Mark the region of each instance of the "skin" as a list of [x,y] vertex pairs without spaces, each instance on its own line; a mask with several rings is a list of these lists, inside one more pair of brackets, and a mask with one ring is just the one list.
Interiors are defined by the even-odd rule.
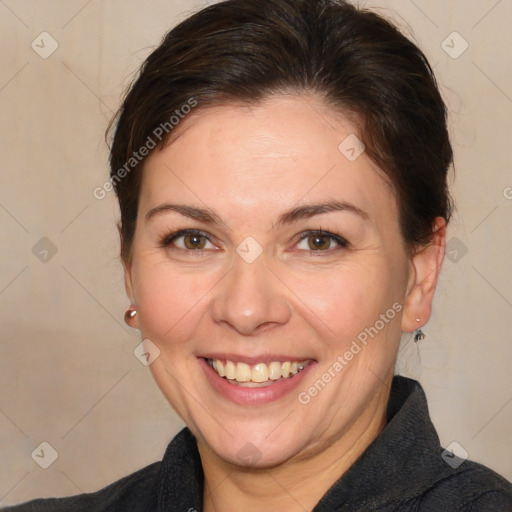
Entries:
[[[386,176],[363,154],[352,163],[337,148],[347,136],[358,132],[350,122],[314,96],[279,95],[252,106],[227,105],[198,110],[183,122],[178,137],[161,151],[154,152],[146,159],[131,260],[125,263],[126,290],[138,314],[128,322],[162,351],[149,368],[168,401],[196,436],[205,474],[204,511],[312,510],[322,496],[372,442],[386,424],[385,411],[402,331],[411,332],[428,322],[433,296],[444,255],[446,228],[443,218],[436,219],[432,244],[411,255],[400,232],[396,198]],[[259,406],[236,405],[216,393],[207,381],[196,356],[212,350],[251,355],[279,353],[317,361],[297,390],[274,402]],[[372,325],[396,303],[403,307],[308,404],[299,403],[297,393],[307,391],[366,328]],[[300,205],[321,203],[332,200],[348,202],[366,213],[367,218],[349,211],[328,212],[277,226],[278,215]],[[166,202],[211,209],[222,222],[207,223],[170,210],[145,219],[147,212]],[[180,228],[198,229],[209,234],[202,250],[186,249],[183,237],[165,248],[159,241]],[[299,241],[300,234],[319,229],[339,234],[350,242],[346,248],[325,237],[323,249],[312,250],[308,239]],[[264,251],[253,263],[247,263],[235,250],[250,235]],[[252,461],[242,461],[237,453],[250,442],[258,456]]]

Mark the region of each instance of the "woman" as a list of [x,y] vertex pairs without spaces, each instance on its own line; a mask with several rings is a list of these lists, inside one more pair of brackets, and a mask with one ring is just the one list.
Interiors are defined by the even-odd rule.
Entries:
[[512,511],[512,487],[504,478],[476,463],[461,460],[443,450],[429,416],[424,392],[418,382],[393,375],[402,331],[422,339],[421,327],[428,321],[443,257],[451,204],[446,177],[453,158],[446,126],[446,110],[429,64],[421,51],[384,19],[339,0],[229,0],[209,7],[176,26],[146,61],[118,113],[111,152],[111,178],[121,209],[120,236],[127,294],[132,302],[125,321],[141,332],[147,361],[158,386],[187,425],[171,442],[163,459],[93,494],[33,502],[7,510],[126,511],[423,511]]

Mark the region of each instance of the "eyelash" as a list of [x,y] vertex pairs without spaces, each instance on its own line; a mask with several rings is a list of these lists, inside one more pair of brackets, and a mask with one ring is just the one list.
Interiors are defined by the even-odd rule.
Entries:
[[[192,229],[179,229],[163,237],[160,242],[160,246],[163,248],[167,248],[175,241],[180,238],[188,235],[192,235],[204,237],[208,242],[212,243],[209,234],[200,230]],[[349,243],[343,236],[320,229],[318,230],[309,230],[301,234],[296,244],[298,244],[304,240],[312,236],[324,236],[329,238],[338,244],[340,249],[345,249],[349,247]],[[190,253],[195,253],[199,255],[209,249],[185,249],[174,247],[173,249]],[[330,253],[334,252],[331,248],[326,250],[314,250],[312,249],[305,252],[317,253]]]

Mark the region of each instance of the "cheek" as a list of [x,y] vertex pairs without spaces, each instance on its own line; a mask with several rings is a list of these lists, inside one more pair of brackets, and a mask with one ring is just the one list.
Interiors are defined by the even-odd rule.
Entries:
[[352,339],[365,328],[374,324],[376,320],[390,308],[398,295],[394,291],[393,282],[390,278],[390,272],[385,269],[385,265],[377,258],[368,258],[366,262],[348,262],[338,269],[333,269],[320,273],[316,273],[296,275],[288,281],[300,300],[296,303],[326,335],[329,339]]
[[216,279],[212,276],[196,273],[194,275],[159,265],[141,265],[136,273],[137,285],[137,297],[140,329],[143,336],[160,341],[169,340],[175,341],[186,340],[187,336],[198,323],[198,318],[202,315],[207,304],[207,293],[214,286]]

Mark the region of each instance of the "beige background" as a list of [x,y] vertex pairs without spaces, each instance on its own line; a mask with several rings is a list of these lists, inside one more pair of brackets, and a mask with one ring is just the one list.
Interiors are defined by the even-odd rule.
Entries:
[[[91,193],[107,179],[107,150],[102,138],[105,127],[134,71],[169,28],[205,2],[186,0],[147,1],[93,0],[0,0],[1,67],[0,78],[0,131],[1,149],[0,226],[0,501],[6,505],[31,498],[93,491],[162,457],[168,441],[182,426],[153,382],[148,370],[132,355],[140,337],[122,323],[128,301],[124,294],[115,223],[119,214],[112,193],[100,202]],[[428,338],[418,346],[405,337],[401,371],[421,380],[428,395],[432,416],[445,446],[455,440],[474,458],[512,479],[512,374],[512,250],[510,222],[512,211],[511,135],[512,129],[511,0],[385,0],[360,3],[378,7],[380,12],[395,17],[406,31],[411,30],[433,63],[450,110],[457,169],[454,191],[459,209],[450,230],[449,250],[432,318],[425,330]],[[57,51],[43,60],[30,45],[45,30],[59,43]],[[46,471],[30,455],[44,441],[58,451],[58,458]],[[441,43],[456,30],[470,46],[459,58],[447,55]],[[33,247],[43,237],[50,239],[58,252],[42,262]],[[451,36],[446,42],[452,55],[463,47],[459,36]]]

